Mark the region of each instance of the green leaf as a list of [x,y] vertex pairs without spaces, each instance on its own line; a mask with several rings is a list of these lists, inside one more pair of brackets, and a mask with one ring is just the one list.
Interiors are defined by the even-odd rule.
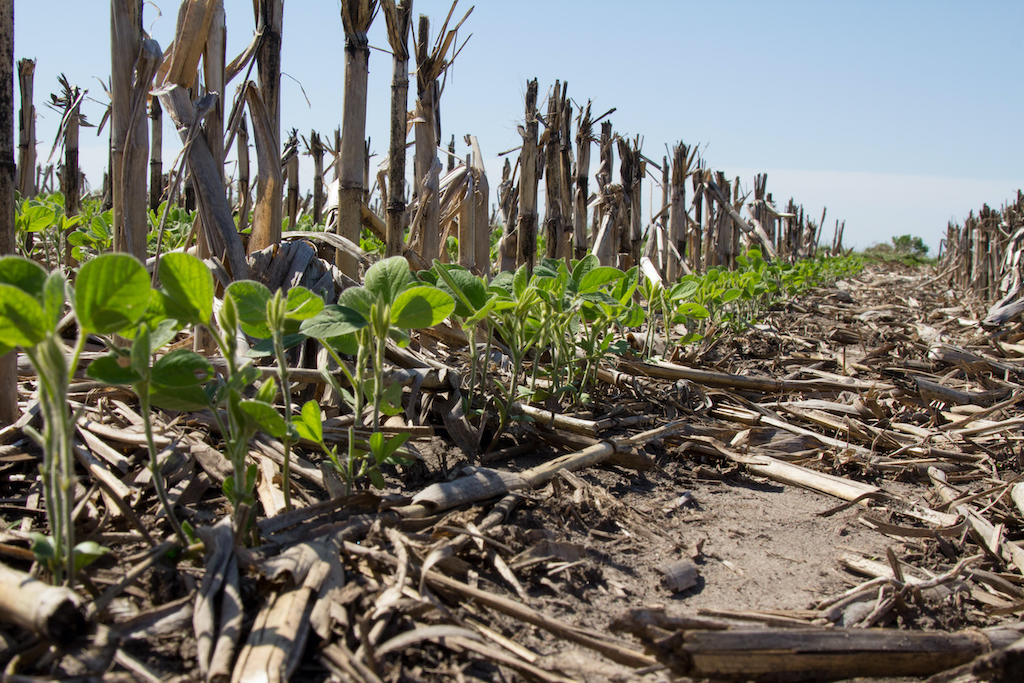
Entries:
[[284,438],[287,433],[287,425],[284,419],[270,403],[258,400],[247,399],[240,402],[240,407],[247,417],[264,432],[275,438]]
[[118,332],[135,325],[146,311],[150,295],[149,277],[144,266],[135,258],[126,254],[111,254],[101,255],[83,265],[78,273],[75,290],[75,312],[84,331],[105,334]]
[[397,296],[413,279],[406,258],[399,256],[394,256],[373,264],[366,272],[364,283],[365,288],[376,297],[388,303],[394,302]]
[[103,383],[114,385],[132,385],[142,381],[142,376],[131,368],[125,357],[114,353],[94,359],[85,370],[87,376]]
[[267,303],[271,298],[272,294],[267,287],[258,282],[250,280],[242,280],[231,283],[228,287],[225,294],[233,300],[236,306],[238,319],[242,329],[247,335],[258,338],[269,338],[271,334],[266,318]]
[[733,301],[737,299],[742,295],[742,291],[739,289],[734,287],[725,291],[722,295],[722,302],[727,303]]
[[513,277],[512,286],[512,294],[517,299],[521,298],[526,289],[530,277],[525,263],[518,268]]
[[272,376],[262,382],[256,394],[255,399],[259,401],[267,402],[272,404],[277,394],[277,380]]
[[488,285],[488,291],[501,295],[510,295],[513,290],[514,275],[510,272],[504,271],[495,276]]
[[34,261],[18,256],[5,256],[0,259],[0,283],[14,286],[36,299],[42,299],[43,291],[47,276],[45,269]]
[[32,541],[31,550],[36,558],[42,563],[48,565],[56,558],[56,551],[54,542],[52,537],[36,532],[30,532],[29,536]]
[[594,254],[588,253],[585,257],[577,261],[573,264],[571,277],[573,282],[577,283],[578,286],[582,278],[590,271],[599,266],[599,260]]
[[168,388],[193,386],[204,383],[214,375],[214,368],[205,356],[187,349],[177,349],[159,358],[152,366],[152,382]]
[[606,285],[617,281],[624,277],[625,274],[617,268],[609,266],[599,266],[587,271],[579,281],[578,292],[582,294],[589,293],[597,291]]
[[94,541],[85,541],[76,544],[73,550],[73,562],[76,573],[92,564],[104,555],[110,552],[109,549],[100,545]]
[[286,306],[287,312],[287,318],[297,321],[304,321],[313,317],[319,313],[324,307],[324,301],[320,297],[304,287],[297,286],[290,289],[287,294]]
[[375,302],[375,297],[369,290],[361,286],[357,286],[344,289],[339,296],[338,305],[350,308],[356,311],[369,321],[371,308]]
[[359,346],[359,342],[354,332],[350,334],[342,335],[321,340],[326,345],[330,347],[338,354],[353,356],[357,354]]
[[52,225],[56,219],[56,214],[54,210],[48,207],[39,205],[25,206],[19,219],[19,226],[23,231],[33,233],[44,230]]
[[353,333],[366,326],[367,322],[366,318],[356,310],[347,306],[335,305],[330,305],[325,307],[313,317],[303,321],[299,328],[301,333],[319,340],[324,340]]
[[699,304],[691,302],[687,302],[680,305],[676,310],[677,314],[690,319],[704,319],[708,318],[710,314],[706,308]]
[[64,307],[66,287],[66,281],[62,273],[54,271],[47,277],[43,286],[42,299],[45,319],[48,329],[56,329],[62,315]]
[[322,414],[319,405],[316,401],[310,400],[303,405],[299,414],[293,418],[293,424],[300,438],[302,438],[319,444],[323,442]]
[[159,267],[159,279],[168,299],[167,309],[170,314],[183,322],[195,324],[209,324],[213,313],[214,281],[209,269],[201,260],[189,254],[183,253],[168,253],[161,257]]
[[43,340],[48,329],[45,316],[40,302],[19,288],[9,284],[0,284],[0,344],[9,347],[18,347],[29,348]]
[[487,289],[484,281],[463,267],[456,265],[445,265],[435,260],[435,267],[441,281],[438,287],[452,296],[456,304],[454,313],[461,318],[468,318],[485,305],[487,300]]
[[149,369],[151,353],[151,338],[148,326],[143,325],[141,330],[137,334],[130,349],[130,365],[133,371],[143,377],[149,375]]
[[[263,339],[252,345],[247,355],[253,358],[258,358],[267,357],[275,354],[274,344],[273,339]],[[282,346],[284,350],[291,349],[306,340],[309,336],[302,334],[285,334],[282,338]]]
[[429,327],[439,324],[455,309],[455,302],[449,294],[438,288],[427,285],[422,285],[410,288],[400,293],[395,299],[391,309],[391,323],[397,327],[404,329],[416,329]]

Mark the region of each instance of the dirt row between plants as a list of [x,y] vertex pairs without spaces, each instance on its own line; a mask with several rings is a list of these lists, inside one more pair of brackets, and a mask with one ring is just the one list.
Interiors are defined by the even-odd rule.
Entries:
[[[8,674],[116,679],[475,680],[667,680],[675,677],[765,679],[927,676],[961,666],[960,679],[1019,680],[1019,614],[1024,605],[1021,439],[1024,357],[1019,326],[989,334],[976,323],[982,311],[943,286],[943,276],[931,270],[873,266],[856,277],[771,310],[761,324],[658,362],[626,357],[602,373],[592,412],[565,415],[554,402],[515,428],[520,444],[467,461],[449,433],[458,423],[431,417],[413,431],[420,463],[389,473],[388,490],[334,498],[330,471],[301,459],[295,466],[297,509],[261,518],[255,545],[236,545],[219,481],[226,473],[208,424],[194,416],[158,415],[171,497],[204,541],[189,552],[174,550],[149,485],[138,413],[126,393],[80,381],[70,398],[81,406],[79,536],[111,548],[77,587],[87,627],[47,637],[22,626],[0,625],[3,664]],[[40,454],[18,424],[0,430],[1,560],[17,570],[30,570],[29,532],[46,530],[36,476]],[[260,498],[265,505],[280,493],[274,472],[281,451],[273,441],[256,441],[252,456],[261,469]],[[418,354],[434,362],[432,383],[457,356],[441,342],[422,336]],[[443,390],[422,388],[422,402],[450,400]],[[29,408],[34,379],[27,372],[20,390]]]

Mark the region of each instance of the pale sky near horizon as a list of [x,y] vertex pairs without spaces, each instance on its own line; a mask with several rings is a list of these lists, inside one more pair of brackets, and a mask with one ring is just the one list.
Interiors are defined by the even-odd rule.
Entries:
[[[649,0],[631,5],[608,1],[479,0],[459,37],[473,36],[453,66],[441,104],[443,141],[455,133],[458,154],[465,155],[464,133],[476,134],[487,158],[492,193],[501,175],[496,153],[518,145],[526,80],[538,77],[542,104],[556,78],[569,81],[569,96],[580,104],[591,98],[595,114],[616,106],[612,119],[618,133],[644,136],[643,153],[658,161],[675,140],[700,144],[709,167],[737,176],[749,190],[756,170],[768,172],[768,189],[780,204],[793,195],[816,219],[827,205],[826,238],[837,218],[846,220],[846,244],[861,247],[904,233],[919,235],[936,251],[948,220],[959,220],[985,202],[998,207],[1024,186],[1024,141],[1018,130],[1024,115],[1024,98],[1012,77],[1024,56],[1019,33],[1024,23],[1024,3],[879,0],[820,2],[789,0],[703,3]],[[41,161],[49,154],[59,116],[44,105],[61,72],[105,103],[101,82],[109,72],[109,3],[96,0],[15,0],[15,58],[37,59],[35,86]],[[328,137],[341,120],[344,42],[338,0],[289,0],[285,4],[282,63],[283,129],[317,130]],[[387,153],[391,55],[375,50],[371,52],[367,131],[378,161]],[[253,34],[251,1],[226,0],[229,59],[242,50]],[[145,5],[144,26],[164,48],[173,32],[178,2],[150,0]],[[106,159],[106,130],[103,137],[82,133],[82,162],[90,182],[98,185]],[[413,15],[427,14],[436,32],[448,11],[450,0],[414,0]],[[371,45],[387,49],[383,17],[378,15],[371,30]],[[100,121],[104,104],[88,101],[83,110],[93,123]],[[461,0],[455,14],[459,18],[471,5]],[[175,138],[166,122],[165,142]]]

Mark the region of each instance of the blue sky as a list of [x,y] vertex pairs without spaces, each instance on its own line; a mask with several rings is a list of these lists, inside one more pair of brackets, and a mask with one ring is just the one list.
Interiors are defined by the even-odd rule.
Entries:
[[[618,107],[611,118],[618,133],[644,136],[644,153],[658,161],[674,140],[701,144],[710,167],[740,178],[748,189],[757,170],[768,172],[768,188],[780,203],[792,195],[815,217],[827,205],[829,226],[838,218],[847,220],[846,243],[862,247],[905,232],[920,235],[935,249],[949,219],[959,219],[985,202],[998,206],[1024,184],[1023,96],[1011,75],[1024,60],[1019,31],[1024,24],[1024,2],[869,1],[683,2],[648,0],[631,6],[609,1],[479,0],[461,35],[472,37],[452,69],[442,102],[442,136],[456,135],[458,153],[465,154],[464,133],[477,135],[486,157],[518,144],[526,79],[538,77],[542,94],[558,79],[569,81],[569,96],[580,103],[592,98],[595,113]],[[62,71],[99,101],[105,99],[97,81],[109,72],[109,3],[92,0],[15,0],[15,56],[38,59],[35,85],[41,158],[48,155],[58,117],[42,104]],[[285,5],[283,52],[283,127],[329,134],[341,121],[344,38],[336,0],[288,0]],[[379,155],[386,154],[391,55],[372,51],[367,130]],[[253,31],[251,0],[226,0],[229,59],[248,43]],[[164,48],[172,36],[178,3],[159,0],[145,3],[145,26]],[[98,184],[106,157],[106,139],[84,134],[81,159],[91,182]],[[414,14],[427,13],[436,31],[450,6],[449,0],[414,0]],[[380,15],[371,30],[371,45],[388,48]],[[84,111],[98,123],[103,105],[90,102]],[[499,161],[488,159],[492,188],[497,184]],[[456,12],[459,17],[471,5],[463,0]]]

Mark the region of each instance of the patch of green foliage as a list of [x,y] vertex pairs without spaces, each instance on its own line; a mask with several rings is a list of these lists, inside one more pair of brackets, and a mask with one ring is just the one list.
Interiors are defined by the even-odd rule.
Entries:
[[891,244],[883,243],[874,244],[863,251],[863,256],[870,260],[882,262],[899,262],[909,266],[934,265],[936,260],[928,256],[929,248],[921,237],[906,234],[898,236],[891,237]]

